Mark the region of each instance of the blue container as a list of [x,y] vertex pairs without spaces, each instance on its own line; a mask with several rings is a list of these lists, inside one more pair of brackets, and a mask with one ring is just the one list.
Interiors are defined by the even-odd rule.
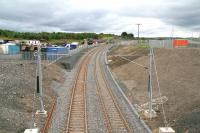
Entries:
[[70,50],[75,49],[78,47],[78,42],[72,42],[70,45]]
[[19,54],[20,52],[20,47],[16,45],[8,45],[8,54]]
[[77,47],[77,45],[72,45],[71,43],[70,48],[70,50],[76,49]]
[[68,52],[68,48],[64,47],[47,47],[46,50],[46,52],[49,52],[61,54],[67,54]]
[[69,48],[63,47],[47,47],[46,50],[46,58],[49,60],[54,60],[60,57],[66,55],[64,54],[68,54],[69,50]]

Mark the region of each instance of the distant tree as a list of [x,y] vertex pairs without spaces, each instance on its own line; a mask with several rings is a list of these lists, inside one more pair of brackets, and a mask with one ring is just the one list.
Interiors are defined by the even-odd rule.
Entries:
[[39,39],[52,40],[50,39],[57,40],[63,39],[76,40],[82,40],[88,38],[96,39],[100,39],[110,37],[114,37],[116,36],[112,34],[108,34],[100,33],[102,34],[90,33],[72,33],[56,32],[49,33],[47,32],[34,33],[28,32],[18,32],[6,30],[1,30],[0,28],[0,37],[6,37],[14,39],[14,38],[19,39],[34,39],[41,40]]
[[128,35],[127,32],[122,32],[121,35],[122,38],[128,37],[126,36]]
[[134,39],[134,34],[130,33],[128,35],[129,40],[130,39]]
[[130,33],[129,34],[126,32],[122,32],[121,35],[122,38],[127,39],[134,39],[134,34]]

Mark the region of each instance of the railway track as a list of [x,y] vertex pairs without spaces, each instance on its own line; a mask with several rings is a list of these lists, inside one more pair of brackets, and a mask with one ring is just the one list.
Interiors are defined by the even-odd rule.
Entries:
[[101,107],[104,114],[104,118],[105,124],[107,128],[107,132],[112,133],[131,133],[133,132],[129,126],[120,108],[119,107],[117,102],[107,82],[103,73],[104,73],[99,58],[100,54],[98,54],[96,58],[95,71],[95,78],[97,86],[97,93],[99,98],[99,102]]
[[[103,132],[112,133],[125,133],[142,132],[147,130],[140,126],[141,122],[136,117],[134,113],[134,123],[130,122],[126,115],[125,117],[124,111],[119,105],[118,100],[106,78],[105,72],[103,68],[103,65],[101,61],[102,53],[102,48],[95,48],[86,55],[79,68],[76,77],[72,90],[71,98],[68,112],[68,116],[66,129],[65,133],[87,133],[90,131],[102,132],[102,129],[98,129],[94,130],[94,127],[91,131],[91,125],[87,125],[97,121],[98,125],[103,122],[103,126],[100,125],[100,128],[104,127]],[[87,81],[87,73],[92,56],[93,56],[95,60],[94,65],[91,65],[93,70],[95,85],[96,94],[93,91],[93,95],[96,95],[96,103],[95,105],[98,106],[100,112],[102,112],[102,118],[100,123],[97,119],[93,119],[87,114],[91,111],[90,107],[92,107],[94,112],[94,106],[90,100],[90,106],[87,105],[86,90],[87,83],[91,86],[93,85]]]
[[70,105],[69,108],[69,114],[67,122],[67,126],[66,133],[87,133],[87,120],[86,96],[85,97],[86,93],[87,73],[87,67],[90,60],[91,56],[96,50],[93,50],[89,52],[83,61],[76,77],[72,92]]

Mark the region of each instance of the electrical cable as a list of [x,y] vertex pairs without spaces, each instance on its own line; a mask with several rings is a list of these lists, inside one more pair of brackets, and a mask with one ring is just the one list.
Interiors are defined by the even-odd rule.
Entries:
[[159,80],[158,76],[156,63],[154,54],[153,47],[152,50],[153,60],[156,77],[157,85],[158,85],[159,93],[161,101],[162,108],[163,114],[164,123],[167,128],[167,123],[166,116],[163,103],[161,98],[162,96],[160,86]]
[[148,69],[148,67],[143,65],[131,60],[126,58],[122,56],[117,56],[125,60],[130,61],[130,62],[135,64],[146,69]]

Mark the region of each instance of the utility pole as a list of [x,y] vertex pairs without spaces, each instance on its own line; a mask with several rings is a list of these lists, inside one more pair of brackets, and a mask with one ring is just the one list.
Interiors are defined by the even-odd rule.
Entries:
[[139,35],[140,29],[140,25],[143,25],[141,24],[136,24],[138,27],[138,45],[139,43]]

